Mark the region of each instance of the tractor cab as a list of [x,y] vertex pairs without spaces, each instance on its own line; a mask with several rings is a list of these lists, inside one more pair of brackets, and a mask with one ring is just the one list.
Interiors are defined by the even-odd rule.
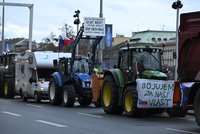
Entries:
[[89,70],[90,64],[90,60],[86,57],[81,56],[77,56],[74,61],[73,72],[79,72],[89,74],[90,72],[90,68]]
[[156,78],[163,79],[167,79],[167,75],[161,72],[162,70],[161,59],[162,51],[160,48],[147,45],[139,46],[135,46],[131,45],[133,46],[123,47],[121,48],[119,52],[118,68],[120,68],[123,72],[125,79],[125,81],[134,81],[137,79],[135,78],[152,79],[158,79]]

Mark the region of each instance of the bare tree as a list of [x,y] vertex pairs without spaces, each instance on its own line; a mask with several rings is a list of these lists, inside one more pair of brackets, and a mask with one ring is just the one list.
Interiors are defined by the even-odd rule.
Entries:
[[67,38],[74,37],[74,32],[73,27],[69,25],[66,23],[65,23],[63,27],[60,28],[61,31],[63,36],[66,36]]

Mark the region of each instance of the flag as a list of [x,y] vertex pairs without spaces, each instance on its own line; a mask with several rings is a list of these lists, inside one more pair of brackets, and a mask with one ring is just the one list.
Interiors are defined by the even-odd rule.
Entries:
[[62,48],[64,41],[61,35],[59,35],[58,42],[59,48]]
[[72,37],[68,38],[64,38],[64,43],[62,44],[67,45],[73,42],[74,40],[74,38]]

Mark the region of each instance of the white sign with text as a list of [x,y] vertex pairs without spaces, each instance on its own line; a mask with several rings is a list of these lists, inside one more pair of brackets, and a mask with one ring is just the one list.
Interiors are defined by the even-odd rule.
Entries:
[[105,18],[91,17],[85,17],[84,20],[84,35],[87,36],[105,36]]
[[137,106],[140,108],[169,108],[173,107],[173,101],[174,85],[174,81],[157,80],[143,79],[137,79],[137,85],[138,97],[138,101]]

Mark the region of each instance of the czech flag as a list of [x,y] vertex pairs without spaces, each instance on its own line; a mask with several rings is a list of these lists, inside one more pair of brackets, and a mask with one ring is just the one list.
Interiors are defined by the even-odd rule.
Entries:
[[74,38],[72,37],[68,38],[64,38],[64,40],[63,45],[67,45],[73,42],[74,40]]

